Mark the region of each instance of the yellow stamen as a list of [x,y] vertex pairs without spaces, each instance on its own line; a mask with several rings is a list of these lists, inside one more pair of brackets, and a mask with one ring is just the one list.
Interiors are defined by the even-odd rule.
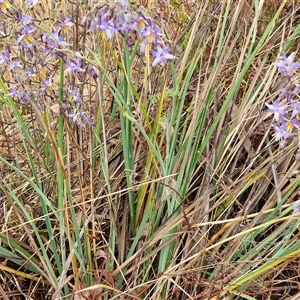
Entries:
[[287,132],[291,133],[294,128],[294,126],[291,122],[287,122],[286,124],[286,128]]
[[4,0],[0,5],[0,11],[6,13],[6,12],[10,5],[8,1],[9,0]]

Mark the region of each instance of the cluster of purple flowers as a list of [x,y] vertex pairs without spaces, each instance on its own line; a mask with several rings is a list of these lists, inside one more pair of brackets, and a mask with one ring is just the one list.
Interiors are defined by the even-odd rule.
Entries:
[[164,36],[162,30],[153,21],[150,17],[141,12],[136,13],[126,1],[122,1],[120,5],[103,5],[87,14],[83,20],[83,24],[94,33],[99,32],[105,33],[108,39],[112,39],[114,35],[118,34],[125,38],[126,41],[129,46],[133,46],[137,42],[139,43],[141,55],[145,54],[146,48],[148,45],[153,58],[152,66],[156,66],[158,64],[176,58],[170,53],[170,49],[163,39]]
[[[93,112],[89,106],[89,102],[83,97],[84,85],[91,83],[96,88],[98,77],[98,69],[85,61],[79,52],[74,53],[66,38],[70,28],[74,25],[71,18],[60,14],[60,21],[56,20],[56,26],[52,32],[46,33],[40,30],[40,22],[26,14],[22,11],[30,12],[35,6],[42,10],[42,4],[37,6],[38,0],[24,0],[24,8],[16,8],[7,0],[0,0],[0,12],[1,16],[0,25],[0,37],[11,39],[0,52],[0,75],[4,78],[9,90],[8,96],[12,97],[17,103],[24,105],[34,101],[41,110],[52,111],[51,107],[55,104],[53,99],[59,99],[59,71],[60,61],[64,61],[64,101],[59,105],[74,124],[93,126]],[[152,64],[154,66],[167,60],[175,58],[170,52],[169,48],[164,41],[161,29],[153,22],[151,18],[142,13],[136,13],[128,2],[124,1],[113,6],[103,5],[84,16],[82,23],[86,25],[87,29],[95,33],[100,32],[105,33],[108,39],[112,39],[116,33],[121,35],[130,47],[139,42],[140,53],[150,52],[154,58]],[[7,25],[14,21],[14,26]],[[37,21],[39,26],[35,26]]]
[[[54,99],[59,99],[59,72],[60,60],[63,60],[65,66],[64,101],[60,105],[66,115],[75,125],[87,126],[93,126],[93,118],[87,103],[82,99],[83,83],[83,76],[92,78],[96,83],[97,77],[97,71],[95,67],[85,63],[79,53],[72,53],[72,51],[64,51],[71,46],[65,38],[65,33],[74,25],[70,18],[61,17],[56,29],[50,33],[41,32],[39,28],[35,26],[33,19],[28,15],[23,14],[22,10],[11,6],[6,0],[0,0],[0,12],[8,16],[9,22],[2,17],[2,25],[4,36],[8,39],[12,36],[16,37],[6,44],[0,56],[0,75],[4,78],[9,90],[8,96],[12,97],[16,103],[24,105],[34,102],[42,112],[47,108],[54,119],[58,112],[56,108],[57,103]],[[37,0],[26,0],[26,4],[32,7],[37,4]],[[13,20],[15,24],[12,31],[8,32],[7,25]]]
[[294,61],[295,51],[288,56],[282,55],[278,62],[274,63],[275,66],[279,67],[279,71],[284,77],[284,84],[282,88],[281,92],[276,100],[271,104],[266,104],[269,110],[273,114],[274,122],[272,125],[272,127],[275,132],[275,140],[280,142],[282,146],[286,143],[286,141],[292,137],[300,128],[300,104],[298,103],[297,96],[300,91],[300,83],[296,80],[295,76],[294,71],[300,67],[300,63]]

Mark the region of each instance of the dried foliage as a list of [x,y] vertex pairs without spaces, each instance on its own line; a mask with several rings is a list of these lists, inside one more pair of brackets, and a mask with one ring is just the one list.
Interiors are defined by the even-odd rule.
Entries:
[[[122,59],[123,40],[109,40],[86,31],[80,19],[103,3],[77,4],[65,1],[53,6],[43,3],[32,11],[37,20],[45,13],[49,16],[43,25],[50,29],[60,23],[54,18],[61,12],[76,24],[67,32],[73,53],[77,51],[102,72],[96,85],[85,72],[80,78],[82,86],[80,92],[88,111],[94,113],[95,128],[73,125],[55,97],[49,109],[41,113],[33,103],[13,106],[7,99],[8,75],[2,72],[0,130],[1,183],[0,189],[0,299],[274,299],[299,299],[299,216],[293,213],[293,206],[299,198],[299,139],[295,135],[283,149],[275,140],[271,127],[272,117],[265,104],[273,102],[281,91],[280,76],[273,64],[281,53],[297,51],[299,47],[299,3],[292,1],[192,1],[158,3],[143,1],[134,5],[135,12],[150,15],[165,31],[173,53],[177,59],[162,66],[152,67],[147,58],[137,52],[132,64],[129,96],[132,105],[128,111],[118,101],[118,96],[126,97]],[[132,153],[124,146],[129,128],[131,132]],[[0,40],[0,49],[7,47],[9,36]],[[127,159],[132,155],[133,170],[129,175]],[[57,87],[58,91],[60,74],[57,64]],[[105,3],[112,8],[120,4]]]

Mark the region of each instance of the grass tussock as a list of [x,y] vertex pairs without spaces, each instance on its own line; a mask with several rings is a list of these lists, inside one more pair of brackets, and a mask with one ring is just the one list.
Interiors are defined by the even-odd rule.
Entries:
[[[274,134],[274,119],[268,108],[284,90],[287,78],[273,65],[281,55],[295,52],[299,47],[299,2],[291,1],[187,1],[147,2],[133,3],[124,8],[125,3],[107,2],[81,2],[39,3],[34,6],[26,1],[21,5],[0,1],[1,17],[6,24],[0,32],[0,169],[0,299],[197,299],[297,299],[299,295],[299,173],[299,136],[296,125],[285,142]],[[297,70],[290,81],[297,86]],[[21,16],[31,16],[31,21],[24,20]],[[153,31],[145,34],[148,25]],[[122,27],[122,34],[114,26]]]

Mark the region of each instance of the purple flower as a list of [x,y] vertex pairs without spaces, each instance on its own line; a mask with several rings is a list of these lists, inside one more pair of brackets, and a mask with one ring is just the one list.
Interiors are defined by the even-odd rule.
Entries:
[[90,119],[85,112],[81,111],[76,111],[72,114],[68,114],[68,117],[72,120],[75,125],[82,126],[88,125],[89,126],[93,126],[93,124]]
[[25,25],[26,24],[32,24],[33,22],[32,23],[32,19],[31,17],[27,15],[23,15],[22,11],[21,10],[17,10],[19,11],[16,11],[15,16],[16,17],[14,17],[16,21],[21,22]]
[[300,86],[298,82],[297,81],[293,82],[290,79],[289,81],[283,88],[279,96],[279,98],[283,99],[286,98],[288,102],[291,102],[294,96],[298,94],[300,90]]
[[62,35],[58,32],[53,32],[55,33],[51,33],[53,34],[49,36],[51,41],[49,44],[49,46],[53,47],[57,47],[58,48],[59,46],[68,47],[69,45],[69,43],[65,41],[63,35]]
[[93,79],[97,82],[98,76],[98,71],[96,67],[90,64],[89,63],[87,70],[88,74],[90,74]]
[[132,31],[134,31],[134,27],[132,14],[129,12],[127,13],[123,12],[121,13],[120,13],[118,17],[115,21],[115,28],[116,28],[118,32],[123,32],[121,33]]
[[287,119],[285,119],[286,123],[285,122],[286,127],[286,131],[291,132],[292,132],[295,127],[298,131],[300,129],[299,126],[299,121],[295,118],[293,118],[289,120]]
[[33,6],[35,6],[38,2],[38,0],[26,0],[27,3]]
[[141,34],[149,43],[158,44],[162,43],[161,38],[163,35],[159,27],[155,26],[153,27],[146,27],[143,31],[142,29]]
[[64,72],[66,73],[71,72],[85,72],[85,71],[82,67],[82,60],[78,59],[78,60],[73,59],[71,60],[70,61],[66,63],[67,67]]
[[115,26],[114,22],[112,20],[108,20],[107,16],[104,14],[102,14],[101,20],[101,24],[97,25],[97,29],[98,29],[103,32],[105,32],[109,40],[110,39],[111,39],[113,35],[113,33],[118,33],[118,29]]
[[153,27],[147,27],[144,29],[140,31],[141,36],[142,34],[143,40],[140,45],[140,50],[142,54],[144,54],[146,46],[148,43],[152,43],[157,49],[158,45],[163,45],[162,37],[163,35],[160,29],[157,26]]
[[35,68],[27,68],[25,71],[25,79],[31,78],[37,76],[37,72]]
[[284,139],[288,139],[292,136],[291,135],[287,130],[286,131],[287,125],[285,122],[283,123],[279,126],[276,125],[272,125],[273,128],[275,132],[275,141],[278,141],[283,138]]
[[115,3],[120,3],[124,11],[125,10],[129,10],[130,8],[130,7],[127,1],[125,0],[115,0]]
[[280,100],[278,99],[271,105],[266,103],[266,105],[269,109],[270,112],[274,114],[274,118],[277,122],[278,121],[287,113],[287,105],[281,105]]
[[20,92],[12,88],[9,89],[10,91],[9,95],[8,93],[7,95],[12,97],[15,98],[19,97],[20,93]]
[[19,91],[12,88],[10,88],[10,93],[7,95],[10,96],[18,103],[23,104],[27,104],[29,102],[30,98],[30,94],[28,93]]
[[300,65],[298,62],[294,62],[294,57],[296,53],[294,52],[287,57],[286,54],[283,54],[280,59],[279,62],[275,62],[274,65],[278,67],[279,67],[280,73],[286,74],[288,77],[292,77],[293,75],[293,70],[299,68],[300,66]]
[[152,66],[156,66],[158,63],[162,63],[169,59],[173,59],[176,57],[169,53],[169,47],[162,48],[160,45],[157,45],[156,51],[154,50],[152,50],[152,54],[155,58],[152,64]]
[[[69,45],[69,43],[65,41],[63,36],[59,31],[58,33],[57,31],[50,34],[43,34],[40,39],[42,45],[39,48],[40,51],[44,53],[57,48],[57,49],[61,49],[63,47],[68,47]],[[61,51],[60,55],[58,52],[57,54],[55,50],[51,54],[51,55],[56,56],[62,56],[63,53]]]
[[42,89],[45,90],[50,87],[51,87],[51,86],[53,83],[53,78],[54,77],[50,76],[46,79],[43,79],[42,82]]
[[20,20],[22,22],[25,24],[31,24],[32,22],[32,18],[29,16],[25,15],[21,15]]
[[80,92],[78,87],[73,88],[75,89],[69,89],[68,92],[70,96],[72,96],[76,104],[78,105],[82,104],[83,100],[82,102],[82,99],[80,95]]
[[0,64],[6,63],[10,61],[10,57],[9,52],[8,50],[4,50],[2,55],[0,55]]
[[144,29],[153,25],[153,23],[149,17],[145,16],[144,15],[140,13],[138,17],[134,19],[134,27],[137,32],[139,32]]
[[292,118],[300,114],[300,103],[292,103],[291,106],[293,110],[292,113]]
[[28,42],[29,41],[32,39],[32,34],[37,30],[33,28],[26,24],[24,27],[23,34],[18,38],[17,42],[20,43],[22,41]]
[[75,112],[73,114],[69,114],[68,117],[72,120],[74,124],[79,125],[83,125],[83,119],[85,114],[82,112],[79,111]]
[[296,200],[298,201],[294,202],[293,206],[291,207],[293,207],[293,211],[292,214],[295,215],[293,214],[298,214],[300,211],[300,200]]
[[87,17],[83,19],[82,23],[85,24],[86,24],[87,29],[91,30],[94,34],[97,29],[98,25],[100,25],[101,22],[99,18],[98,17],[94,17],[90,20],[89,21]]
[[9,70],[12,70],[17,68],[21,68],[22,66],[22,65],[21,61],[17,60],[18,61],[14,61],[10,62],[9,66]]
[[57,31],[62,32],[66,32],[69,28],[73,26],[74,24],[71,20],[71,18],[66,18],[62,21],[64,22],[59,26],[59,30]]

